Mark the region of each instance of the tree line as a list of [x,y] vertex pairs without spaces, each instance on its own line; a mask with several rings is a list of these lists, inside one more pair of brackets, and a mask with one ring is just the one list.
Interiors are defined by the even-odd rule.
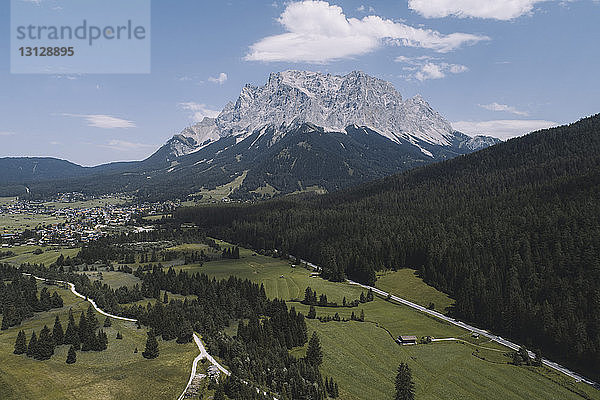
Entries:
[[[63,300],[59,294],[55,291],[51,294],[47,287],[43,287],[38,295],[38,288],[36,278],[23,276],[16,268],[7,264],[4,264],[0,266],[0,310],[2,313],[2,321],[0,329],[5,330],[11,327],[20,325],[23,320],[33,316],[34,312],[48,311],[52,309],[63,307]],[[5,280],[11,282],[5,284]]]
[[414,268],[427,283],[452,296],[456,300],[452,315],[493,330],[533,348],[541,348],[545,354],[587,374],[594,379],[600,379],[600,187],[600,116],[596,115],[570,125],[541,131],[465,156],[410,171],[355,188],[326,195],[299,199],[291,197],[252,205],[235,205],[178,209],[174,213],[174,223],[194,223],[212,236],[255,249],[274,249],[309,260],[323,267],[323,276],[336,281],[348,278],[373,285],[378,270]]

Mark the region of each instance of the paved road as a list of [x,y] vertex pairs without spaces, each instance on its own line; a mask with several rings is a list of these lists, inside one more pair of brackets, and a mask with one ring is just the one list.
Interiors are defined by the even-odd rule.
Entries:
[[[390,294],[380,289],[349,280],[348,281],[350,284],[359,286],[366,289],[370,289],[375,293],[385,297],[389,296],[393,300],[445,321],[469,331],[476,333],[513,350],[518,350],[521,346],[503,338],[495,335],[485,330],[474,327],[468,324],[445,315],[433,310],[431,310],[402,298]],[[582,376],[574,372],[559,364],[547,359],[543,359],[543,364],[568,376],[574,379],[578,382],[584,382],[597,388],[598,384],[593,381]],[[534,358],[535,354],[529,350],[530,357]],[[315,267],[313,264],[308,264]]]
[[178,399],[179,400],[183,400],[187,391],[196,375],[198,362],[203,359],[206,358],[222,372],[229,377],[230,372],[217,362],[206,350],[200,338],[194,332],[193,337],[194,341],[201,353],[195,358],[193,362],[192,369],[188,383],[186,387]]
[[[137,319],[133,319],[119,316],[108,313],[99,308],[93,299],[88,298],[85,296],[79,293],[75,290],[75,285],[72,283],[64,281],[48,279],[50,281],[62,284],[68,285],[72,293],[76,296],[85,300],[89,301],[96,311],[101,314],[108,317],[120,320],[132,322],[137,322]],[[35,279],[40,280],[46,281],[47,279],[34,276]],[[23,274],[31,277],[31,274],[25,273]]]

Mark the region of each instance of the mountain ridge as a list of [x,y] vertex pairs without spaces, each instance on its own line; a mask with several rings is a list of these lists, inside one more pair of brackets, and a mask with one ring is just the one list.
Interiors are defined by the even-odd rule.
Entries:
[[[187,198],[191,195],[201,199],[201,193],[229,183],[243,176],[241,184],[226,197],[243,200],[261,198],[260,189],[266,187],[279,194],[293,193],[311,187],[332,191],[430,163],[455,157],[498,143],[499,139],[488,137],[472,138],[457,131],[419,95],[405,100],[390,82],[356,71],[342,76],[306,71],[290,70],[271,74],[263,86],[245,85],[235,102],[230,102],[216,118],[206,118],[175,135],[149,157],[139,162],[109,164],[88,168],[63,164],[63,175],[57,172],[49,175],[21,174],[13,168],[14,174],[0,179],[0,186],[28,185],[34,195],[44,196],[52,193],[78,191],[94,194],[125,192],[134,194],[144,199]],[[23,159],[24,170],[32,169],[31,162]],[[0,166],[16,161],[0,160]]]

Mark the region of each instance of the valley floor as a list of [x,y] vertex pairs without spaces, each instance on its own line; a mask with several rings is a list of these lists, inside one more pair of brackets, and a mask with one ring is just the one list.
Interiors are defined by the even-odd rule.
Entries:
[[[393,397],[396,368],[400,362],[407,362],[412,371],[418,399],[512,399],[519,400],[542,399],[600,399],[599,391],[546,368],[518,367],[510,364],[511,354],[509,349],[483,338],[473,339],[469,332],[400,304],[376,296],[373,301],[354,307],[316,307],[317,317],[335,316],[336,312],[342,321],[321,322],[317,319],[307,320],[309,335],[314,331],[318,332],[324,352],[323,375],[334,378],[339,385],[341,400],[385,399]],[[137,347],[141,353],[145,343],[145,329],[138,330],[133,322],[113,321],[113,326],[108,329],[109,349],[101,353],[77,352],[77,363],[70,365],[65,364],[67,346],[59,347],[51,360],[41,362],[12,354],[17,332],[24,328],[28,338],[34,328],[38,333],[44,324],[52,327],[55,315],[59,315],[65,327],[69,308],[77,314],[89,305],[66,289],[58,289],[66,304],[62,309],[37,314],[19,326],[0,333],[0,399],[42,398],[49,399],[177,399],[189,379],[192,361],[198,354],[198,348],[192,343],[184,345],[159,340],[160,356],[154,360],[147,360],[132,351]],[[317,277],[313,272],[284,260],[260,255],[246,249],[240,249],[241,259],[222,259],[198,265],[180,265],[174,269],[204,273],[219,280],[234,275],[264,284],[268,297],[285,299],[289,306],[307,315],[309,307],[300,303],[308,285],[319,294],[326,294],[329,301],[342,304],[344,296],[348,302],[358,299],[365,290],[347,283],[333,283]],[[452,299],[424,283],[412,270],[402,270],[385,274],[377,283],[380,288],[424,306],[434,303],[435,309],[441,312],[452,304]],[[131,274],[102,271],[103,281],[114,288],[124,285],[131,287],[141,282]],[[393,339],[401,335],[427,336],[458,339],[401,347]],[[28,257],[40,257],[28,248],[11,261],[22,262]],[[200,251],[205,245],[191,244],[178,246],[178,250]],[[360,315],[362,310],[366,322],[349,321],[351,314]],[[306,347],[292,349],[293,356],[303,357]],[[226,333],[234,336],[238,321],[233,321]],[[58,257],[60,250],[40,255],[46,257]],[[117,330],[124,335],[122,342],[115,340]],[[203,395],[212,394],[210,390],[202,388]],[[95,272],[85,272],[94,280]],[[169,298],[183,297],[169,293]],[[152,300],[141,300],[143,305]]]
[[[318,331],[324,350],[323,373],[339,382],[341,399],[359,400],[392,398],[396,369],[400,362],[407,362],[412,370],[418,399],[569,399],[600,399],[600,391],[546,368],[522,367],[511,365],[511,350],[484,338],[473,339],[469,332],[404,306],[376,297],[373,302],[362,303],[356,308],[333,307],[317,307],[317,317],[337,315],[348,320],[353,311],[357,316],[364,310],[366,322],[349,321],[345,322],[306,320],[310,331]],[[290,263],[284,260],[258,255],[249,250],[241,249],[241,259],[209,262],[202,266],[181,266],[176,269],[205,273],[218,279],[234,275],[264,284],[268,296],[281,298],[306,315],[309,307],[300,303],[307,286],[327,296],[328,300],[342,304],[343,297],[350,301],[358,298],[363,290],[346,283],[333,283],[314,276],[312,272],[300,267],[292,268]],[[424,305],[432,302],[444,308],[453,302],[446,295],[425,284],[408,269],[391,273],[382,282],[391,293]],[[462,341],[444,341],[401,347],[393,339],[401,335],[430,336],[438,338],[456,338]],[[306,348],[293,349],[294,356],[303,356]]]

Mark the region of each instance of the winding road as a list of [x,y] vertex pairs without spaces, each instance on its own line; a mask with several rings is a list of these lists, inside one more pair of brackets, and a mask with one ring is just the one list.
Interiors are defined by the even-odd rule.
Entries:
[[[193,339],[199,350],[200,354],[193,360],[191,373],[187,384],[181,395],[179,396],[178,400],[183,400],[193,380],[197,373],[197,368],[198,362],[205,358],[225,375],[229,376],[232,374],[214,359],[206,350],[201,340],[196,333],[193,333]],[[29,276],[33,276],[36,280],[47,281],[60,284],[67,285],[75,296],[83,299],[89,302],[97,312],[105,316],[116,319],[131,322],[138,322],[137,319],[123,317],[108,313],[98,307],[94,300],[87,297],[81,294],[75,290],[75,285],[70,282],[52,279],[41,278],[28,273],[23,273],[23,275]],[[268,395],[268,393],[257,388],[256,391],[265,395]],[[249,382],[243,381],[246,385],[251,385]],[[273,400],[279,400],[277,397],[273,396]]]
[[[133,319],[119,316],[108,313],[99,308],[93,299],[88,298],[85,296],[79,293],[75,290],[75,286],[73,283],[69,282],[51,279],[41,278],[33,275],[34,279],[53,282],[68,285],[72,293],[76,296],[90,302],[96,311],[101,314],[108,317],[120,320],[132,322],[137,322],[137,319]],[[32,275],[27,273],[23,273],[23,275],[32,276]]]
[[[193,338],[200,352],[200,354],[193,360],[192,369],[189,380],[183,392],[177,400],[182,400],[192,382],[193,379],[196,375],[198,362],[204,358],[206,358],[222,372],[229,377],[230,372],[222,366],[208,353],[199,337],[194,332]],[[46,281],[62,284],[69,286],[70,290],[75,296],[83,299],[89,302],[97,312],[105,316],[119,320],[131,322],[137,322],[137,319],[123,317],[108,313],[98,307],[94,300],[87,297],[81,294],[75,290],[75,286],[73,283],[65,281],[51,279],[41,278],[28,273],[23,273],[23,275],[32,276],[37,280]]]

